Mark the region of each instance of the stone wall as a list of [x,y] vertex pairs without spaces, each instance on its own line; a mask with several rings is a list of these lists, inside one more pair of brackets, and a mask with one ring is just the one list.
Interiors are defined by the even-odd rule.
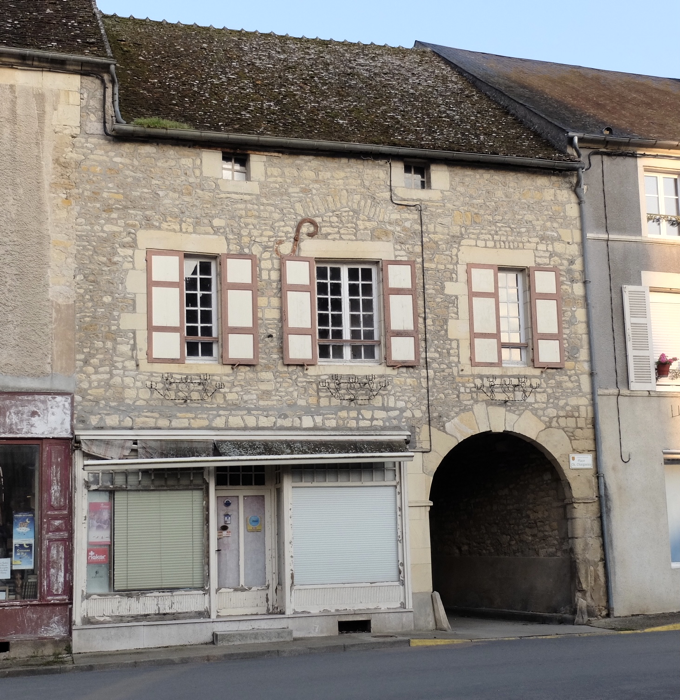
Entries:
[[3,199],[0,215],[3,260],[0,269],[0,317],[3,323],[0,338],[0,389],[11,391],[72,391],[74,386],[74,302],[73,273],[74,219],[71,201],[77,161],[73,153],[73,139],[80,131],[80,76],[37,70],[22,70],[0,66],[0,183]]

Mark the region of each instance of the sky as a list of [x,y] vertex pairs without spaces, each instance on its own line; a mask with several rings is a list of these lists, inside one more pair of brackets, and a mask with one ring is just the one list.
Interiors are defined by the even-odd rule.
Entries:
[[240,2],[216,0],[96,0],[104,13],[201,25],[329,39],[410,47],[418,40],[481,52],[658,76],[680,78],[680,53],[677,47],[677,28],[680,24],[680,0],[657,0],[649,4],[634,0],[612,0],[608,2],[539,0],[420,0],[324,0],[247,0]]

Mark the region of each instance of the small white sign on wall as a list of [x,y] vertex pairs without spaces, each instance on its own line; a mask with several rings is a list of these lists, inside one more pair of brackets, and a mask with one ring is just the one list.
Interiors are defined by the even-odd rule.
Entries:
[[569,465],[571,469],[593,469],[593,454],[569,454]]

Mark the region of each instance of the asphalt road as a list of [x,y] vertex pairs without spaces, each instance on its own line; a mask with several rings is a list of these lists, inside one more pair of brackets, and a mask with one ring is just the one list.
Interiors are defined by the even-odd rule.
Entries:
[[651,633],[484,642],[447,646],[311,655],[295,657],[178,665],[130,670],[74,673],[0,680],[0,698],[23,700],[235,700],[509,700],[651,700],[680,698],[680,631]]

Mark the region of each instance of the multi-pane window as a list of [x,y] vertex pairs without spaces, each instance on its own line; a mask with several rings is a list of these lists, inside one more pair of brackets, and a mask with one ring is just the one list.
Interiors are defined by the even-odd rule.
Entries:
[[222,157],[222,179],[243,181],[247,180],[247,157],[243,156],[237,156],[223,152]]
[[323,264],[316,267],[317,287],[317,309],[319,356],[320,360],[363,361],[375,362],[379,357],[379,339],[377,309],[377,268],[373,265],[339,264]]
[[669,175],[657,173],[645,173],[645,192],[648,232],[649,236],[678,236],[680,232],[679,221],[680,212],[679,205],[678,177],[674,175]]
[[424,166],[420,166],[406,163],[408,164],[404,164],[404,184],[406,188],[415,189],[426,189],[427,185],[427,168]]
[[498,270],[499,313],[502,359],[502,365],[526,365],[526,352],[527,346],[525,334],[524,311],[523,273],[520,271]]
[[186,257],[184,262],[185,268],[185,319],[186,353],[187,359],[196,358],[208,359],[217,357],[217,324],[216,261],[210,259],[192,258]]

